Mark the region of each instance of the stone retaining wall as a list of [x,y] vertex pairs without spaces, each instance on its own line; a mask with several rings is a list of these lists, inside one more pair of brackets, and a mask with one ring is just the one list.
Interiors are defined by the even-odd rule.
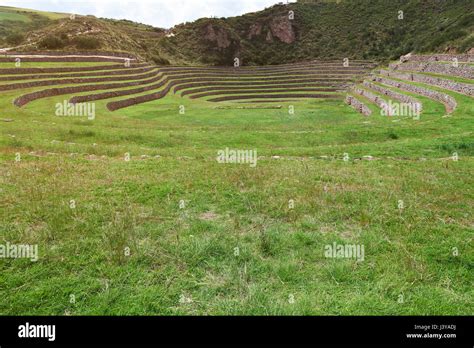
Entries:
[[[277,88],[282,85],[281,83],[276,81],[270,82],[223,82],[219,79],[214,79],[206,81],[184,74],[186,75],[171,76],[167,76],[165,80],[157,84],[134,89],[130,89],[123,91],[106,92],[102,93],[83,96],[78,96],[71,98],[70,103],[80,103],[88,101],[107,99],[116,97],[136,94],[157,89],[163,87],[166,83],[171,82],[175,93],[180,90],[195,87],[206,87],[199,90],[204,91],[209,91],[213,90],[212,85],[219,86],[223,89],[229,88],[229,86],[233,86],[241,88],[245,86],[254,87],[260,85],[267,87],[270,86]],[[332,83],[326,81],[322,82],[318,80],[309,82],[309,85],[307,80],[300,81],[296,80],[287,85],[283,84],[284,86],[291,87],[304,87],[327,86],[335,87],[331,91],[336,91],[338,86],[340,89],[348,87],[345,85],[335,85]],[[190,94],[191,91],[185,91],[182,95]]]
[[113,111],[135,105],[163,98],[167,95],[171,88],[171,84],[168,84],[162,91],[154,93],[127,99],[111,102],[107,104],[107,108],[111,111]]
[[375,64],[369,64],[353,63],[348,66],[350,67],[343,67],[342,60],[339,64],[332,61],[328,63],[318,62],[313,62],[283,65],[265,66],[242,66],[237,68],[220,66],[213,67],[203,66],[165,66],[161,67],[164,71],[183,70],[196,70],[219,71],[255,72],[256,71],[277,71],[284,70],[289,71],[293,70],[317,68],[324,68],[354,70],[363,70],[367,71],[375,67]]
[[133,64],[129,67],[125,67],[125,64],[104,65],[84,67],[73,67],[51,68],[4,68],[0,69],[0,75],[30,74],[55,73],[66,73],[81,72],[94,71],[124,69],[137,68],[146,67],[150,65],[144,63],[142,64]]
[[173,92],[176,93],[182,90],[198,87],[226,86],[274,86],[279,85],[290,86],[294,85],[329,86],[341,88],[346,88],[349,86],[345,83],[337,82],[332,82],[325,79],[301,79],[285,81],[283,83],[275,81],[265,82],[267,81],[252,81],[248,82],[244,81],[228,82],[217,79],[206,80],[204,81],[198,79],[194,79],[195,82],[189,82],[183,83],[174,87]]
[[93,72],[78,73],[58,74],[40,74],[28,75],[24,74],[22,75],[0,76],[0,81],[16,81],[36,79],[52,78],[74,78],[91,77],[110,76],[129,75],[145,73],[157,68],[151,67],[146,68],[133,69],[121,70],[116,70]]
[[420,101],[415,98],[412,97],[404,94],[398,93],[389,89],[375,84],[368,81],[364,81],[363,84],[366,87],[377,92],[385,95],[400,102],[413,105],[417,105],[417,110],[420,111],[422,110],[422,105]]
[[133,89],[129,89],[120,91],[114,91],[95,94],[90,95],[78,96],[73,97],[70,99],[70,103],[81,103],[93,101],[113,98],[141,93],[157,89],[162,87],[168,83],[170,79],[166,79],[162,80],[158,83],[148,86]]
[[392,70],[423,72],[453,76],[470,79],[474,79],[474,67],[466,64],[459,64],[456,68],[452,64],[438,63],[414,62],[410,62],[406,63],[401,63],[403,64],[393,63],[388,66]]
[[121,58],[136,59],[138,58],[134,55],[129,53],[124,52],[104,51],[7,51],[5,55],[40,55],[57,56],[78,55],[89,56],[93,55],[100,56],[108,56]]
[[240,71],[236,70],[220,71],[210,71],[198,69],[192,71],[197,74],[199,73],[211,75],[224,76],[240,76],[244,78],[254,77],[259,78],[269,76],[295,76],[311,74],[313,75],[316,74],[327,76],[333,76],[331,75],[342,76],[350,75],[354,76],[359,75],[366,73],[366,70],[355,70],[333,69],[326,68],[324,69],[309,69],[287,70],[272,71],[268,72],[256,71]]
[[227,96],[210,99],[207,101],[211,102],[215,102],[232,101],[236,100],[255,99],[273,99],[278,98],[282,99],[287,98],[300,98],[323,99],[333,99],[340,98],[342,95],[332,94],[288,94],[279,94],[253,95],[245,95]]
[[365,116],[370,116],[372,113],[372,111],[363,103],[354,97],[349,95],[346,96],[345,102],[359,112]]
[[445,54],[435,54],[431,55],[407,55],[402,57],[407,61],[428,62],[444,61],[447,62],[451,62],[455,58],[460,62],[474,62],[474,55],[466,54],[459,54],[455,55]]
[[77,84],[98,83],[103,82],[126,81],[132,80],[137,81],[145,80],[149,78],[155,77],[159,74],[155,71],[153,72],[139,75],[125,76],[109,77],[91,78],[61,79],[56,79],[40,81],[35,81],[19,83],[0,85],[0,91],[8,91],[22,89],[27,89],[35,87],[39,87],[59,85],[72,84]]
[[446,94],[436,91],[402,82],[397,81],[382,77],[374,76],[372,80],[380,83],[391,86],[413,93],[421,95],[440,102],[444,104],[448,113],[452,113],[456,109],[457,105],[456,100],[452,97]]
[[421,74],[414,74],[404,73],[386,70],[381,70],[380,73],[385,76],[410,81],[423,83],[439,87],[445,89],[464,94],[470,96],[474,96],[474,85],[465,83],[457,82],[453,80],[445,79],[440,78]]
[[244,89],[239,88],[235,89],[224,89],[212,90],[204,92],[192,94],[189,98],[192,99],[197,99],[206,97],[211,96],[225,95],[234,94],[238,95],[245,94],[260,94],[264,95],[266,93],[283,92],[291,92],[289,91],[298,92],[336,92],[337,90],[333,88],[322,89],[318,88],[309,88],[296,87],[292,88],[280,88],[260,90]]
[[91,57],[18,57],[20,58],[14,57],[4,57],[0,56],[0,62],[8,62],[15,63],[18,58],[22,62],[112,62],[123,63],[125,59],[121,58],[113,58]]
[[279,84],[255,86],[253,84],[245,86],[240,85],[232,86],[222,86],[218,85],[214,86],[207,85],[200,88],[190,89],[186,90],[181,93],[181,96],[193,95],[194,94],[218,91],[241,90],[241,91],[250,90],[272,90],[276,89],[295,90],[300,90],[303,88],[313,88],[311,89],[327,92],[333,92],[341,90],[333,86],[324,88],[316,83],[311,83],[309,84]]
[[99,84],[93,85],[89,85],[66,87],[47,89],[26,94],[19,97],[14,100],[14,105],[21,107],[37,99],[46,98],[54,96],[78,93],[102,90],[113,89],[126,88],[155,82],[162,77],[158,76],[152,79],[144,81],[139,81],[123,83]]
[[357,87],[353,87],[351,91],[354,93],[362,96],[373,102],[383,110],[385,110],[387,114],[387,116],[391,116],[392,114],[391,110],[389,109],[389,105],[387,101],[379,96],[371,92]]

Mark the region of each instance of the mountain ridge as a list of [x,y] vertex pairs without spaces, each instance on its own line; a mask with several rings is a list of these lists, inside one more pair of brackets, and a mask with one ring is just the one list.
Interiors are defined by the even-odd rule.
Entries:
[[[65,14],[56,14],[57,19],[43,18],[40,11],[30,25],[19,26],[19,21],[0,21],[0,43],[5,47],[18,45],[20,50],[44,49],[111,50],[128,52],[144,59],[161,65],[170,64],[193,65],[233,65],[237,57],[241,65],[263,65],[280,64],[315,59],[368,59],[386,61],[410,52],[425,53],[441,52],[458,53],[469,52],[474,45],[474,5],[469,0],[448,1],[420,0],[397,1],[368,0],[363,2],[354,0],[336,1],[300,1],[288,4],[278,4],[260,11],[229,18],[202,18],[190,23],[179,24],[169,30],[124,20],[116,20],[77,15],[70,18]],[[32,16],[31,10],[25,10],[0,7],[0,12]]]

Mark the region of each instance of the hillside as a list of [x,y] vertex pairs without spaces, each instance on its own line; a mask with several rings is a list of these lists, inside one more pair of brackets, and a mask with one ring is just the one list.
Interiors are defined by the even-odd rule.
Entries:
[[114,20],[89,16],[83,16],[67,14],[55,14],[8,7],[0,7],[0,46],[26,51],[47,49],[52,50],[105,50],[122,51],[135,54],[145,59],[153,60],[151,49],[164,34],[164,30],[147,25],[136,23],[126,20]]
[[[244,65],[280,64],[318,58],[343,58],[385,60],[394,59],[409,52],[438,52],[461,53],[469,51],[474,45],[474,6],[471,0],[450,0],[446,1],[408,0],[388,1],[376,0],[362,1],[346,0],[342,1],[303,1],[287,5],[276,5],[261,11],[230,18],[205,18],[166,30],[132,22],[103,19],[90,16],[77,16],[73,21],[67,16],[47,16],[40,13],[26,12],[4,7],[0,8],[0,40],[2,47],[29,44],[28,48],[73,49],[108,49],[131,52],[160,64],[191,64],[232,65],[237,56]],[[30,19],[25,26],[25,18]]]
[[[392,1],[370,0],[371,5],[367,6],[368,1],[349,1],[333,2],[323,1],[274,6],[263,11],[227,19],[203,19],[190,24],[177,26],[173,29],[174,37],[161,39],[158,44],[161,54],[171,60],[179,59],[183,62],[195,62],[218,64],[231,64],[234,57],[240,57],[244,64],[276,64],[318,58],[326,58],[393,59],[411,51],[422,52],[448,51],[453,52],[465,52],[474,46],[474,5],[470,0],[452,1]],[[403,11],[403,19],[399,19],[399,11]],[[294,19],[290,19],[291,10],[294,14]]]

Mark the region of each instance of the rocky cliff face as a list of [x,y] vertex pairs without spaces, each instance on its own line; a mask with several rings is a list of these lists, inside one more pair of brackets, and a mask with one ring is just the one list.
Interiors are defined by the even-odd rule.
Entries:
[[270,23],[270,29],[272,36],[278,38],[282,42],[289,44],[293,43],[296,39],[296,37],[291,21],[288,16],[280,16],[282,17],[277,17],[273,19]]
[[256,23],[251,25],[247,37],[248,40],[252,40],[255,37],[261,36],[263,27],[262,23]]
[[[441,52],[445,50],[461,53],[469,50],[472,46],[473,14],[467,10],[472,9],[472,0],[441,1],[437,0],[408,0],[398,1],[376,0],[365,1],[355,0],[333,1],[312,0],[286,4],[279,4],[260,11],[230,18],[206,18],[179,26],[172,30],[178,34],[179,40],[164,40],[158,44],[159,50],[172,62],[176,57],[185,63],[221,64],[230,65],[237,56],[244,64],[253,65],[275,64],[312,59],[328,59],[346,57],[357,59],[396,59],[409,52]],[[411,14],[402,21],[395,15],[400,10]],[[439,22],[439,18],[446,18],[449,28]]]
[[205,28],[204,39],[211,42],[215,43],[218,48],[223,48],[223,49],[227,48],[231,45],[231,41],[229,37],[229,35],[224,29],[220,27],[216,28],[211,24],[208,24]]
[[266,42],[274,42],[274,38],[286,44],[291,44],[296,41],[296,35],[292,23],[288,16],[284,15],[270,19],[264,22],[259,22],[251,25],[248,31],[247,37],[248,41],[261,36],[264,35]]

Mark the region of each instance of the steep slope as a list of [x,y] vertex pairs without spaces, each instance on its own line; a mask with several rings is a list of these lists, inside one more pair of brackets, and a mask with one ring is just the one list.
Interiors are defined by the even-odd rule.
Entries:
[[453,52],[465,52],[474,46],[474,3],[469,0],[450,0],[446,1],[424,0],[369,0],[365,1],[343,0],[338,2],[330,1],[315,1],[273,6],[263,11],[226,19],[203,19],[193,23],[177,26],[171,30],[175,36],[162,38],[158,44],[159,53],[171,60],[178,60],[185,63],[196,62],[218,64],[232,64],[234,57],[239,57],[244,64],[278,64],[317,58],[324,58],[393,59],[411,51],[422,52],[448,51]]
[[52,21],[63,18],[67,18],[68,14],[51,13],[10,7],[0,6],[0,44],[3,46],[7,45],[16,46],[23,44],[28,43],[26,35],[31,32],[49,25]]
[[28,51],[40,49],[61,50],[110,50],[127,52],[160,63],[160,59],[153,55],[152,49],[158,40],[164,36],[165,30],[125,20],[115,20],[85,16],[39,12],[32,10],[20,9],[5,7],[0,7],[0,47],[7,47],[12,49]]

